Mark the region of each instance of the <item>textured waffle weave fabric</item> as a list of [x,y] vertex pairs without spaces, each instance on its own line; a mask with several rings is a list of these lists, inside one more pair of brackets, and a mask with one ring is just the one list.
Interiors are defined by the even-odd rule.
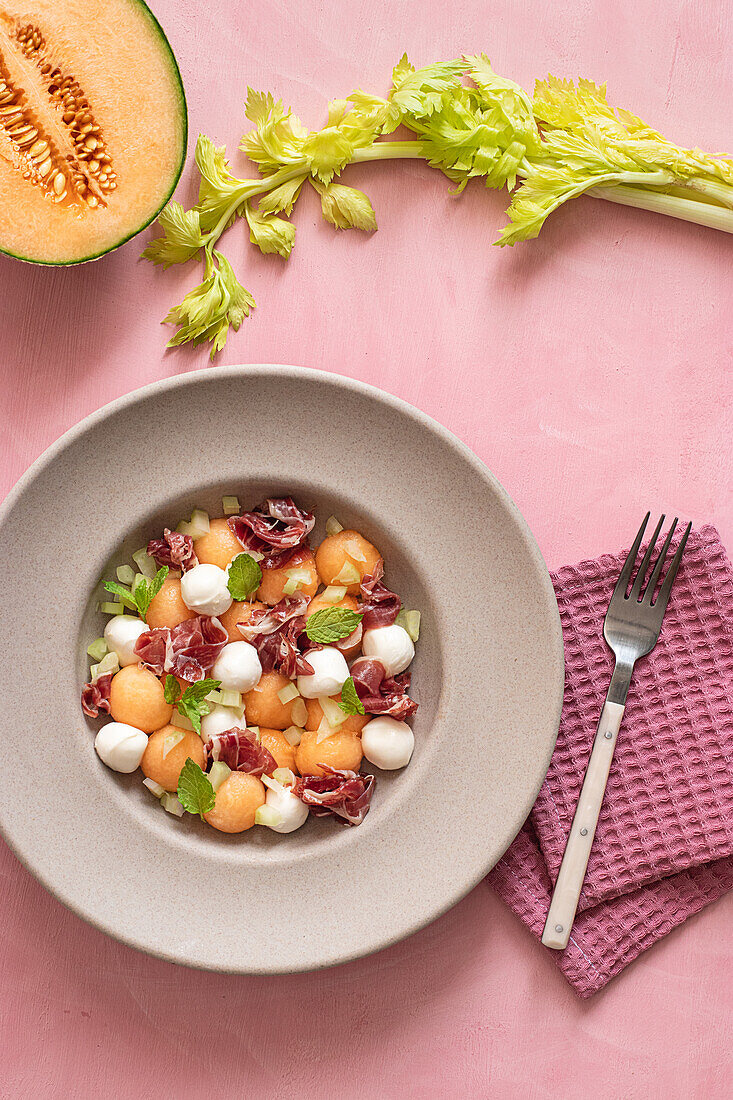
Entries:
[[[590,996],[653,942],[733,886],[733,570],[713,526],[691,532],[656,648],[636,666],[571,941],[565,952],[551,952],[579,995]],[[553,575],[564,633],[566,678],[563,714],[555,754],[528,823],[488,879],[532,932],[541,937],[553,882],[557,875],[614,660],[603,640],[602,626],[609,599],[625,557],[624,553],[563,568]]]

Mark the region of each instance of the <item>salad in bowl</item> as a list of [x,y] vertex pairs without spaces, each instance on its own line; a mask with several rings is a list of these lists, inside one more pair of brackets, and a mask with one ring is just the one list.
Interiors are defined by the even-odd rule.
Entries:
[[187,810],[223,833],[241,833],[258,824],[283,835],[299,829],[310,816],[329,816],[346,825],[359,826],[368,812],[377,777],[361,770],[363,761],[388,772],[408,766],[415,742],[409,721],[419,705],[408,693],[420,622],[420,612],[403,608],[400,597],[384,583],[384,558],[372,543],[331,516],[326,523],[326,536],[315,549],[309,544],[316,517],[287,497],[271,498],[245,512],[235,496],[223,496],[221,516],[214,518],[197,508],[187,520],[153,538],[104,583],[106,598],[98,608],[110,617],[102,635],[87,646],[92,668],[81,692],[82,711],[91,719],[102,719],[94,743],[98,756],[109,769],[127,774],[141,769],[142,781],[164,810],[181,818]]

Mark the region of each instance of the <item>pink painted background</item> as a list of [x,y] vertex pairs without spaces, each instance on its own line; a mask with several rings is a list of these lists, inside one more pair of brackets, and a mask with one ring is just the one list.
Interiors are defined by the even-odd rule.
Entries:
[[[229,233],[225,249],[260,305],[220,360],[300,363],[366,380],[411,401],[457,433],[495,471],[525,514],[551,567],[627,543],[646,507],[714,523],[733,550],[731,237],[584,198],[553,217],[537,242],[502,251],[491,249],[507,198],[475,186],[456,201],[441,174],[418,164],[349,170],[348,179],[371,196],[381,230],[371,237],[335,232],[321,221],[316,197],[305,193],[295,215],[299,238],[289,264],[254,252],[241,225]],[[251,1097],[474,1098],[623,1098],[717,1100],[731,1084],[732,957],[730,896],[677,930],[587,1004],[577,1000],[548,957],[484,883],[435,925],[381,955],[326,972],[267,980],[201,974],[146,958],[90,929],[46,894],[2,845],[0,849],[0,1097]],[[728,0],[475,0],[324,3],[320,0],[154,0],[178,56],[188,94],[192,140],[201,129],[233,149],[245,123],[242,107],[247,84],[280,94],[310,124],[321,124],[327,99],[361,85],[379,91],[404,48],[416,63],[485,49],[498,70],[527,86],[546,73],[608,81],[609,95],[679,141],[715,150],[733,146],[729,107],[733,93],[733,4]],[[164,274],[137,260],[142,240],[89,267],[56,272],[0,260],[0,488],[4,494],[48,443],[94,408],[147,382],[207,365],[205,350],[165,351],[160,318],[198,277],[192,267]],[[177,196],[190,199],[193,178],[187,170]]]

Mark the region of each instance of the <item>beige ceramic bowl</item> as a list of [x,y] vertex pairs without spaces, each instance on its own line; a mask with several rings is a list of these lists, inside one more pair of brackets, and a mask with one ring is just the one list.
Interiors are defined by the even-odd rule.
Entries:
[[[545,775],[557,733],[563,690],[563,653],[557,605],[546,567],[524,520],[497,481],[466,447],[432,420],[389,395],[342,377],[293,367],[245,365],[193,373],[144,388],[93,414],[52,446],[23,477],[0,511],[0,636],[5,640],[0,677],[0,766],[3,774],[0,828],[17,855],[50,891],[82,917],[128,944],[166,959],[212,969],[245,973],[276,973],[322,967],[376,951],[425,925],[461,898],[498,860],[523,823]],[[346,828],[329,819],[312,819],[295,834],[281,837],[261,827],[230,838],[187,815],[181,821],[161,811],[136,774],[123,777],[104,768],[93,750],[94,725],[83,718],[78,696],[87,671],[86,644],[102,632],[104,621],[94,610],[100,578],[155,534],[199,506],[217,512],[222,493],[234,493],[249,507],[265,496],[288,493],[317,514],[316,542],[330,513],[358,528],[383,551],[389,584],[423,615],[412,686],[421,706],[414,722],[416,753],[405,772],[380,774],[370,813],[359,828]]]

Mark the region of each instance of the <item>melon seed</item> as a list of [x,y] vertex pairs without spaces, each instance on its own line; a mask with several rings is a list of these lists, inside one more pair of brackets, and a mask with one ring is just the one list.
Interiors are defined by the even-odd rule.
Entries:
[[43,179],[47,176],[52,166],[51,158],[49,157],[40,164],[38,168],[38,172]]
[[66,182],[66,178],[63,172],[57,172],[53,179],[53,188],[56,194],[59,195],[65,191]]
[[37,140],[31,147],[29,151],[30,155],[35,156],[40,153],[45,151],[48,147],[48,142],[44,140]]
[[91,208],[95,208],[98,204],[98,199],[94,195],[90,195],[86,197],[86,201],[87,205]]

